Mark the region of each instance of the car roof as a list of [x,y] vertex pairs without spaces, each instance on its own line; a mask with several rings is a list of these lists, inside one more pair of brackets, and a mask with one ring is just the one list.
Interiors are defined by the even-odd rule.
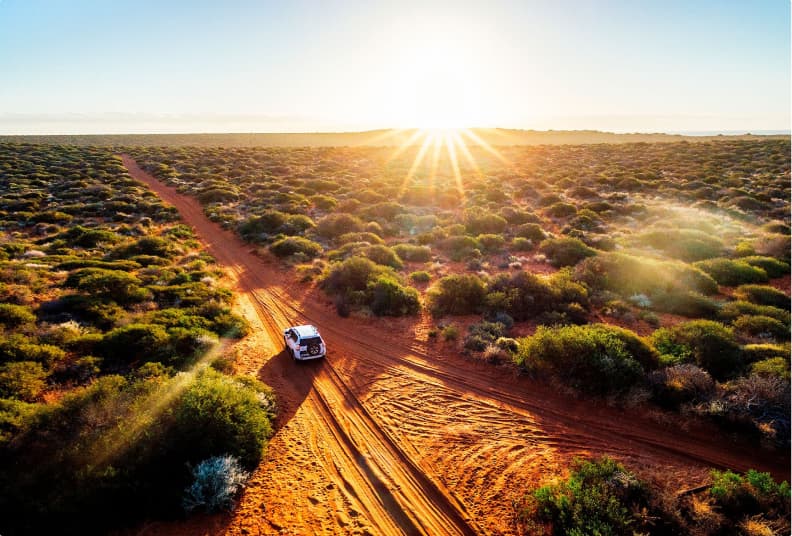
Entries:
[[312,325],[302,325],[291,328],[296,331],[300,337],[318,336],[319,334],[317,328]]

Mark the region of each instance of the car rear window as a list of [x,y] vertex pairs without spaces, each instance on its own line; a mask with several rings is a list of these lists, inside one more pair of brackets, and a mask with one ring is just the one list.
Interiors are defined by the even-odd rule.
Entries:
[[321,343],[321,338],[317,337],[310,337],[308,338],[304,338],[300,340],[301,345],[309,345],[315,343]]

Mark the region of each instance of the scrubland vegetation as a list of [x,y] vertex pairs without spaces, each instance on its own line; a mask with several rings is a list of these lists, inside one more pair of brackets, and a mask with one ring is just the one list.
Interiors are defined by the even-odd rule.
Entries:
[[[105,149],[0,144],[0,469],[0,532],[7,534],[100,532],[147,518],[181,516],[183,503],[191,511],[229,506],[240,483],[239,477],[258,464],[270,433],[275,407],[272,391],[255,380],[222,374],[210,366],[218,359],[220,337],[241,338],[249,330],[244,320],[231,312],[231,292],[222,286],[222,274],[196,241],[190,229],[178,223],[175,211],[130,177],[118,158]],[[201,488],[207,479],[231,485],[231,492],[216,498]],[[225,463],[209,463],[220,456]]]
[[[701,143],[515,147],[500,147],[501,160],[479,146],[469,148],[473,162],[460,158],[460,181],[456,180],[451,163],[442,153],[435,168],[427,161],[413,168],[415,150],[394,157],[392,148],[213,149],[209,148],[137,148],[133,152],[141,165],[164,181],[201,200],[208,216],[290,264],[303,281],[315,280],[334,302],[340,314],[413,315],[423,306],[438,318],[440,327],[452,325],[454,315],[481,314],[486,330],[475,326],[458,342],[465,351],[498,363],[511,361],[531,374],[549,376],[576,390],[598,396],[644,398],[686,414],[696,414],[785,445],[789,440],[789,140],[759,140]],[[542,326],[531,336],[505,344],[514,322]],[[768,284],[787,277],[780,286]]]
[[789,533],[790,489],[787,483],[777,484],[769,474],[749,470],[744,474],[712,470],[712,485],[693,493],[674,495],[640,478],[613,459],[604,457],[593,461],[577,460],[567,478],[538,488],[517,506],[517,526],[527,534],[603,534],[622,535],[645,534],[692,534],[696,535],[741,534],[752,535]]
[[[438,323],[429,336],[493,364],[506,364],[584,395],[622,403],[644,401],[678,414],[678,419],[702,418],[779,448],[788,448],[790,436],[789,140],[761,140],[702,143],[516,147],[498,147],[501,159],[480,147],[469,147],[471,159],[459,158],[460,180],[447,156],[414,166],[415,150],[395,155],[392,148],[235,149],[139,147],[132,151],[139,163],[163,181],[201,200],[209,217],[291,266],[302,282],[315,282],[335,304],[339,314],[412,315],[424,307]],[[767,474],[714,473],[712,488],[680,499],[664,496],[614,461],[581,462],[566,481],[537,490],[518,517],[529,532],[631,534],[635,532],[719,534],[737,530],[757,534],[789,529],[788,486],[775,484]],[[463,331],[455,319],[459,315],[481,315],[481,320]]]

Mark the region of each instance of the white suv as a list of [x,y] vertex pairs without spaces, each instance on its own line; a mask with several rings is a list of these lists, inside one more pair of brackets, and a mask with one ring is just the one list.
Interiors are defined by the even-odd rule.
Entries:
[[326,348],[324,342],[316,328],[311,325],[303,325],[288,328],[284,332],[284,339],[286,347],[290,352],[292,356],[295,360],[306,360],[320,358],[326,356]]

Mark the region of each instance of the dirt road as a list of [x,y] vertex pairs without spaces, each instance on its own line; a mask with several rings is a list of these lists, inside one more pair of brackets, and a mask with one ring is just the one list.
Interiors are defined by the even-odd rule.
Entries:
[[[251,479],[239,507],[231,517],[194,520],[181,529],[191,533],[264,534],[503,534],[513,532],[513,503],[529,489],[562,472],[573,457],[608,454],[665,485],[680,489],[704,483],[710,467],[771,471],[777,478],[789,479],[789,455],[737,444],[712,429],[683,430],[644,416],[561,395],[546,386],[516,376],[509,370],[462,359],[452,348],[428,339],[429,319],[339,319],[325,297],[311,287],[291,281],[289,273],[251,253],[252,248],[205,217],[198,201],[167,187],[140,169],[129,156],[122,157],[130,173],[174,206],[236,283],[241,308],[256,330],[242,345],[238,360],[242,371],[256,375],[277,390],[281,409],[278,432],[272,440],[267,457]],[[331,352],[324,361],[295,364],[282,349],[282,327],[300,323],[319,325]]]

